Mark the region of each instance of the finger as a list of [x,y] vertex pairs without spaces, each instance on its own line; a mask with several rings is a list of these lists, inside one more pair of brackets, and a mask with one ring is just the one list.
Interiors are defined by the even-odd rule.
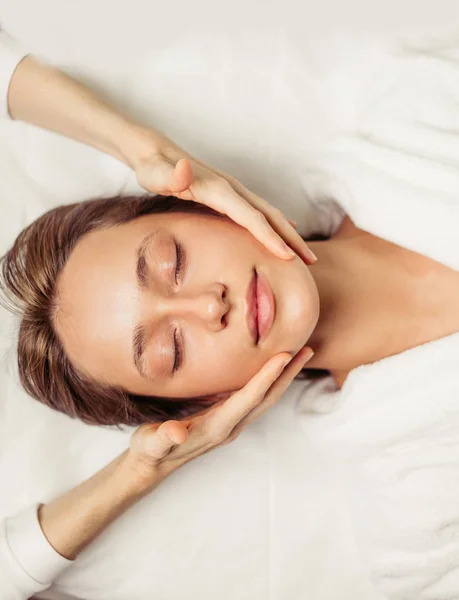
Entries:
[[[230,178],[216,170],[209,170],[201,161],[195,161],[197,168],[203,171],[202,175],[194,179],[192,185],[182,191],[175,190],[176,195],[181,199],[192,200],[202,203],[227,216],[235,222],[245,228],[271,252],[283,259],[292,259],[297,254],[308,264],[314,263],[317,259],[302,238],[295,231],[285,217],[277,218],[270,217],[274,210],[268,203],[249,191],[235,179]],[[216,172],[219,176],[211,186],[209,180]]]
[[137,176],[140,184],[149,191],[159,194],[178,194],[185,191],[190,187],[193,180],[193,169],[189,160],[185,159],[181,159],[177,163],[171,162],[162,155],[156,155],[149,160],[142,168],[142,170],[137,172]]
[[164,157],[159,155],[153,170],[148,188],[156,193],[171,193],[184,200],[193,200],[204,204],[225,215],[246,229],[270,251],[281,258],[286,259],[292,259],[297,254],[303,259],[306,264],[313,264],[317,259],[302,238],[296,232],[283,215],[274,217],[273,207],[263,200],[250,192],[236,180],[210,168],[198,161],[194,161],[197,169],[202,171],[199,177],[194,176],[191,162],[187,159],[180,159],[177,164],[178,169],[175,175],[171,175],[172,164]]
[[131,450],[137,455],[142,456],[146,456],[150,459],[159,460],[168,454],[173,447],[187,440],[188,433],[185,427],[176,421],[169,421],[160,425],[159,429],[156,424],[147,424],[140,427],[134,434],[131,441]]
[[188,438],[189,434],[187,428],[187,423],[183,421],[180,422],[176,421],[167,421],[160,426],[160,430],[162,428],[164,433],[176,444],[181,444],[185,442]]
[[283,394],[294,379],[304,367],[307,362],[311,359],[314,354],[311,348],[304,346],[292,360],[277,379],[273,383],[265,395],[263,402],[256,407],[255,410],[260,409],[260,412],[264,412],[265,408],[270,406],[276,402]]
[[294,379],[304,367],[304,366],[312,357],[315,353],[308,347],[302,349],[292,360],[272,385],[265,395],[264,400],[249,412],[236,426],[229,437],[235,437],[248,425],[259,418],[265,412],[270,408],[277,403]]
[[269,251],[283,259],[291,259],[295,256],[295,252],[290,248],[273,228],[262,212],[255,208],[226,182],[225,185],[218,184],[206,190],[209,200],[205,200],[206,196],[205,192],[191,186],[194,195],[198,201],[204,202],[219,212],[226,215],[232,220],[249,231],[256,239],[266,247]]
[[307,244],[294,228],[285,218],[281,219],[276,216],[271,216],[267,211],[267,219],[273,227],[282,237],[286,242],[304,262],[308,265],[314,264],[317,260],[317,258]]
[[308,265],[314,264],[317,260],[317,258],[307,244],[296,230],[296,222],[295,224],[286,219],[284,215],[260,198],[249,192],[247,192],[250,201],[261,211],[265,214],[267,220],[271,226],[280,236],[291,249]]
[[296,231],[297,227],[297,222],[293,220],[288,220],[289,223]]
[[262,368],[242,389],[235,393],[214,412],[209,414],[207,425],[208,429],[219,434],[223,438],[249,413],[262,401],[266,393],[290,361],[292,357],[287,353],[282,353],[269,360]]
[[193,180],[193,169],[190,161],[186,159],[180,159],[175,166],[172,176],[169,188],[172,193],[176,193],[183,192],[189,188],[192,184]]
[[283,215],[264,200],[251,192],[236,180],[230,180],[236,192],[252,206],[264,214],[270,226],[280,237],[287,245],[291,249],[308,265],[312,264],[317,261],[317,258],[307,245],[300,235],[296,232],[295,228]]
[[295,252],[275,229],[264,213],[253,207],[243,199],[244,204],[236,205],[228,216],[245,228],[261,243],[271,252],[280,258],[289,260],[295,257]]
[[226,177],[219,174],[215,177],[215,171],[210,169],[198,161],[194,161],[196,172],[190,189],[177,196],[183,199],[192,200],[202,203],[227,216],[232,220],[248,230],[264,245],[273,253],[285,259],[292,259],[296,254],[285,243],[272,227],[263,214],[255,208],[243,197],[233,187]]

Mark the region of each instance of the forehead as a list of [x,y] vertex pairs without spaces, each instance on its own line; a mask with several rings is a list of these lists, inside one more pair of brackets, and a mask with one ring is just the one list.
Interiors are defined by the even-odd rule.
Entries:
[[99,364],[102,371],[107,374],[112,370],[111,363],[115,364],[119,362],[119,352],[132,325],[135,313],[135,243],[139,236],[133,238],[127,229],[119,228],[110,228],[89,233],[76,246],[62,272],[58,285],[59,309],[56,316],[56,327],[69,358],[75,365],[86,370],[86,361],[91,358],[94,368]]

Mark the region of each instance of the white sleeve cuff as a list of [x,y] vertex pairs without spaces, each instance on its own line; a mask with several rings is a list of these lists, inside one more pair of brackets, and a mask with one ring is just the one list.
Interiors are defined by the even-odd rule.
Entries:
[[62,571],[73,563],[55,551],[46,538],[38,521],[38,505],[34,505],[6,520],[5,529],[7,542],[12,555],[27,574],[38,583],[47,587],[53,582]]
[[8,91],[11,79],[16,68],[21,60],[29,53],[16,42],[4,33],[0,32],[0,118],[11,118],[8,109]]

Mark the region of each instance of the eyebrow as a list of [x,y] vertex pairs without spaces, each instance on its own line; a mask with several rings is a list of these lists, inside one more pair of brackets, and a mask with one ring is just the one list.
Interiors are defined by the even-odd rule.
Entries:
[[145,371],[144,364],[144,360],[143,360],[146,347],[146,329],[144,325],[138,324],[134,329],[132,342],[133,348],[133,355],[134,363],[139,373],[143,378],[147,378]]
[[148,266],[146,258],[147,251],[150,244],[156,232],[151,232],[145,236],[140,244],[136,250],[136,270],[137,284],[140,289],[146,289],[148,285]]
[[[147,337],[146,327],[142,324],[137,324],[134,329],[132,338],[133,360],[137,370],[143,378],[147,378],[144,365],[144,354],[146,349]],[[136,250],[136,270],[137,286],[141,289],[146,289],[148,286],[148,264],[146,258],[147,250],[156,232],[153,232],[146,235]]]

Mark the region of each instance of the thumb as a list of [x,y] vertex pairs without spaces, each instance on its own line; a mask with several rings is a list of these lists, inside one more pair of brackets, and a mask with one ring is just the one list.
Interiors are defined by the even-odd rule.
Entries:
[[183,443],[188,438],[188,433],[185,426],[176,421],[169,421],[162,424],[158,428],[157,424],[146,424],[140,427],[134,434],[131,441],[131,451],[133,455],[144,458],[148,457],[150,459],[159,460],[166,456],[175,445]]
[[189,160],[185,159],[180,159],[175,166],[171,179],[170,190],[172,192],[182,192],[188,189],[192,185],[193,181],[193,169],[191,164]]
[[143,187],[149,191],[162,194],[169,193],[179,193],[188,189],[191,185],[193,181],[193,170],[190,161],[186,159],[181,159],[174,165],[169,162],[163,155],[157,155],[139,168],[136,173],[138,181]]

